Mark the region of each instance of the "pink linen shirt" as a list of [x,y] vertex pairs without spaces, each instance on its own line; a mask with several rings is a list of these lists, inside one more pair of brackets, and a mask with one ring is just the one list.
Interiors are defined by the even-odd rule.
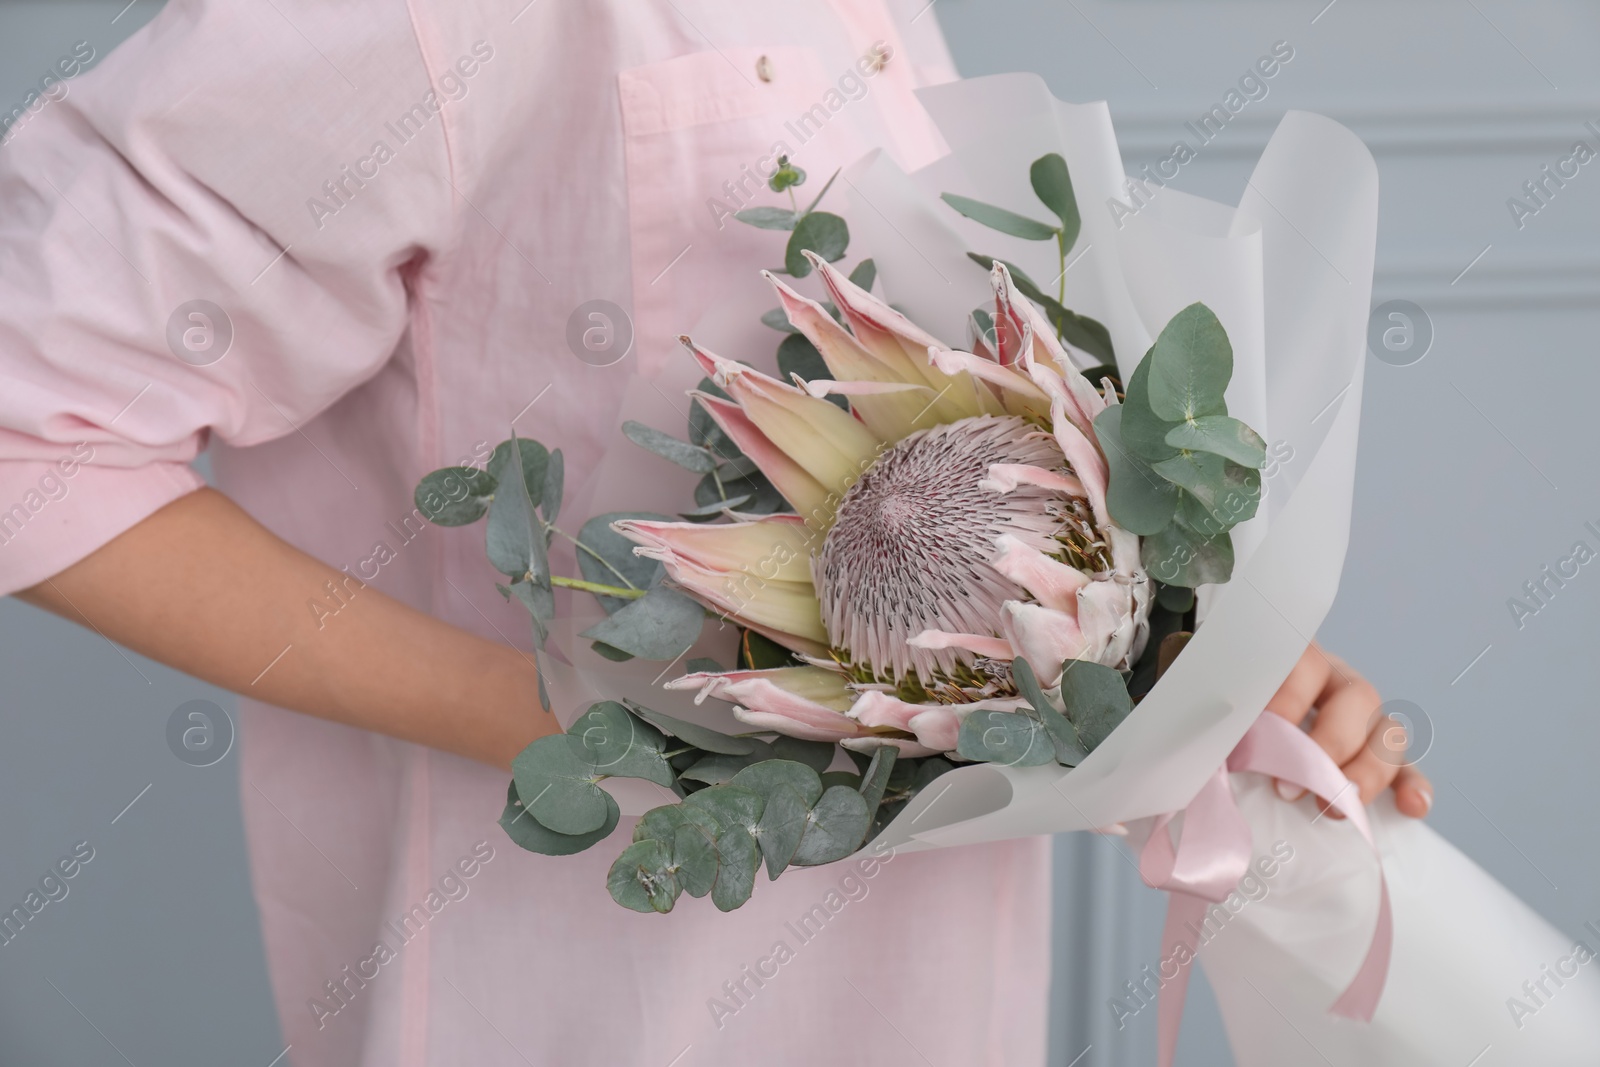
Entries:
[[[398,598],[465,628],[527,646],[527,618],[494,594],[480,534],[416,524],[411,489],[427,470],[483,458],[512,428],[566,452],[568,513],[586,516],[586,475],[614,439],[624,382],[666,374],[680,334],[781,254],[783,236],[728,222],[719,207],[785,202],[759,185],[781,145],[816,181],[880,145],[911,169],[943,150],[912,89],[955,76],[926,0],[274,0],[267,5],[171,0],[160,17],[15,131],[0,160],[0,594],[51,576],[201,482],[188,463],[209,446],[218,485],[281,537]],[[519,851],[497,827],[507,776],[468,760],[247,701],[242,705],[241,786],[254,889],[288,1056],[299,1067],[557,1065],[1042,1064],[1049,974],[1048,841],[1037,839],[790,872],[731,915],[686,898],[669,917],[627,913],[604,892],[605,872],[632,826],[579,857],[553,859]],[[576,357],[567,335],[576,308],[599,299],[630,309],[635,345],[620,365]]]

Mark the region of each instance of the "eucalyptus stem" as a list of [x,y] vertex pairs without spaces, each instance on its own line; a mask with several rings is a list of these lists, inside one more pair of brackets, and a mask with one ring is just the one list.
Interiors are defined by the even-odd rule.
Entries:
[[[642,595],[628,578],[602,556],[590,547],[571,535],[551,524],[547,523],[546,528],[566,539],[599,562],[622,582],[627,589],[637,591],[638,595]],[[571,580],[562,579],[556,580],[556,584],[569,584]]]
[[1064,231],[1057,229],[1056,234],[1058,249],[1058,264],[1060,271],[1058,278],[1058,302],[1064,306],[1065,298],[1066,248]]
[[648,591],[630,587],[626,588],[560,576],[552,576],[550,580],[552,585],[575,589],[601,595],[633,600],[642,598]]

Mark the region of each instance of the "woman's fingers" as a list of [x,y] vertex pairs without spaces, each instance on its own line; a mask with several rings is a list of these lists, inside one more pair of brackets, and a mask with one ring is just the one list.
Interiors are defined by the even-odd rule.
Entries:
[[1423,818],[1430,812],[1433,799],[1433,788],[1429,779],[1412,764],[1406,764],[1401,767],[1394,783],[1396,798],[1396,807],[1401,813],[1414,818]]
[[1268,709],[1296,725],[1301,724],[1315,705],[1319,696],[1327,685],[1332,671],[1332,663],[1314,644],[1307,648],[1278,690],[1268,702]]
[[1362,677],[1352,672],[1335,670],[1317,702],[1318,712],[1309,734],[1342,769],[1363,751],[1373,731],[1374,721],[1382,703],[1377,690]]
[[1393,718],[1386,716],[1379,719],[1359,752],[1340,768],[1359,793],[1361,803],[1366,806],[1395,781],[1403,765],[1406,740],[1404,728]]
[[[1318,697],[1326,686],[1332,671],[1331,662],[1313,645],[1308,647],[1281,686],[1268,703],[1268,709],[1293,724],[1300,726],[1315,705]],[[1288,782],[1280,780],[1274,784],[1280,796],[1287,801],[1294,801],[1304,794],[1304,790]]]
[[[1348,665],[1311,644],[1267,705],[1269,710],[1298,726],[1315,712],[1308,733],[1341,769],[1364,806],[1370,803],[1387,788],[1395,789],[1397,809],[1406,816],[1421,818],[1431,809],[1433,793],[1430,781],[1407,760],[1409,739],[1403,725],[1392,717],[1381,714],[1382,700],[1376,689]],[[1279,794],[1291,802],[1305,794],[1303,789],[1281,779],[1275,783]],[[1343,816],[1329,805],[1328,798],[1319,798],[1319,808],[1332,819]]]

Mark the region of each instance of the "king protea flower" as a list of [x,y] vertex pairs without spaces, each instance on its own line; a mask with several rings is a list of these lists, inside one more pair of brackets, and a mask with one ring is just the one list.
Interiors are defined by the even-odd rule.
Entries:
[[[671,580],[712,610],[789,648],[803,666],[687,675],[667,684],[734,702],[736,716],[753,727],[863,750],[891,744],[909,757],[953,750],[962,718],[975,709],[1013,710],[1026,704],[1013,685],[1010,662],[1024,656],[1047,689],[1059,684],[1063,661],[1081,659],[1123,669],[1139,656],[1147,639],[1150,590],[1135,536],[1114,525],[1106,510],[1107,466],[1093,429],[1094,417],[1117,397],[1107,382],[1103,394],[1079,373],[1042,314],[1020,297],[1003,265],[993,269],[996,343],[980,338],[973,353],[951,350],[819,259],[811,259],[848,328],[768,273],[789,320],[821,352],[834,380],[785,383],[683,341],[706,372],[732,399],[693,394],[797,512],[745,518],[724,524],[626,521],[615,527],[637,543],[636,553],[661,560]],[[830,393],[848,398],[849,413],[825,399]]]

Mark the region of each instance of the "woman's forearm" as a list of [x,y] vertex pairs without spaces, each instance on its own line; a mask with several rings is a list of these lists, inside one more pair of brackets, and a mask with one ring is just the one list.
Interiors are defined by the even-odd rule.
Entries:
[[553,716],[540,709],[534,662],[520,651],[451,626],[366,586],[323,627],[305,608],[307,598],[325,594],[325,582],[345,585],[352,578],[281,541],[220,493],[204,488],[169,504],[53,578],[19,594],[21,599],[93,628],[113,641],[201,679],[265,702],[471,757],[502,768],[533,739],[560,729]]

